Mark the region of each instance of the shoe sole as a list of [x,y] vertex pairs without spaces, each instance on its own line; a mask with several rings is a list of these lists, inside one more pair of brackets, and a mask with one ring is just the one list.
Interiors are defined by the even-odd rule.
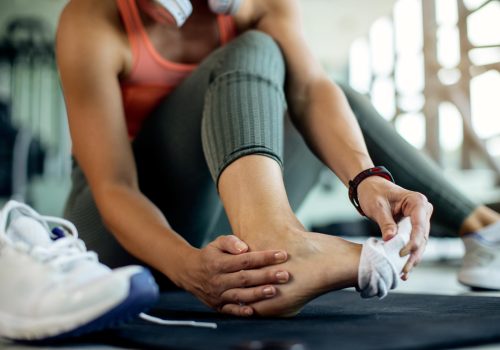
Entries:
[[476,291],[499,291],[500,289],[497,282],[495,282],[495,277],[489,276],[485,273],[480,273],[480,271],[473,272],[467,271],[459,271],[457,279],[459,283]]
[[497,292],[500,290],[497,288],[491,288],[478,286],[468,283],[463,282],[459,280],[458,280],[460,284],[471,289],[472,291],[483,292]]
[[499,290],[497,289],[488,288],[472,286],[468,286],[472,291],[485,292],[494,292]]
[[154,304],[158,299],[159,295],[158,288],[149,270],[144,270],[139,273],[131,277],[129,292],[127,298],[121,303],[97,318],[78,327],[60,334],[34,339],[10,339],[18,342],[34,344],[38,343],[41,344],[57,342],[70,338],[77,337],[86,334],[103,330],[108,328],[115,327],[130,321],[138,316],[138,314],[146,310]]

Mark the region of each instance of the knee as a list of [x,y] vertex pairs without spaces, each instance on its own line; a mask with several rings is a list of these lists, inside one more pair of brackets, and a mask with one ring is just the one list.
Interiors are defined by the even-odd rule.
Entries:
[[255,30],[249,30],[244,33],[235,40],[235,41],[241,48],[245,48],[250,51],[248,54],[257,53],[261,55],[265,54],[283,63],[283,57],[281,51],[281,49],[275,40],[268,34],[261,31]]
[[279,46],[273,38],[267,34],[256,30],[251,30],[244,33],[227,45],[224,49],[224,54],[215,72],[215,77],[230,73],[236,73],[254,75],[272,80],[283,85],[285,76],[285,61],[281,50]]

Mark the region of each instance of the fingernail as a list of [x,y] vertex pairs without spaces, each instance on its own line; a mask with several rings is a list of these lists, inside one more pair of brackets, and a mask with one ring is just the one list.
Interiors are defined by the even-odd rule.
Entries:
[[246,316],[251,316],[253,313],[253,309],[251,308],[245,308],[244,313]]
[[283,271],[280,271],[276,273],[276,277],[278,280],[278,282],[283,283],[288,281],[288,273]]
[[235,246],[237,250],[241,252],[246,250],[248,248],[246,244],[244,242],[240,241],[238,241]]
[[275,295],[275,289],[272,287],[265,287],[263,291],[265,296],[267,297],[271,297]]
[[409,253],[408,249],[405,248],[401,250],[400,253],[400,257],[403,257],[409,254]]
[[278,261],[282,261],[286,260],[286,255],[285,253],[280,251],[280,252],[275,253],[274,256],[277,262]]

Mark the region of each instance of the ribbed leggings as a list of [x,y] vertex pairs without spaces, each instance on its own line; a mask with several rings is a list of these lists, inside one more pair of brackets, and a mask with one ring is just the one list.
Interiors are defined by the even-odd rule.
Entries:
[[[292,208],[296,209],[316,182],[323,166],[309,149],[286,115],[286,102],[284,93],[285,67],[280,49],[270,37],[258,31],[249,31],[213,53],[179,86],[163,101],[147,120],[133,143],[133,147],[141,190],[163,213],[173,228],[195,246],[200,246],[211,236],[231,233],[228,225],[224,231],[214,232],[215,227],[223,227],[222,222],[227,222],[214,182],[228,164],[247,154],[261,154],[275,159],[283,167],[284,181]],[[393,174],[398,184],[406,188],[424,193],[435,207],[434,220],[451,230],[457,231],[465,218],[472,212],[476,205],[462,195],[445,180],[436,166],[401,138],[389,123],[380,116],[366,98],[345,86],[341,86],[359,122],[371,156],[376,165],[385,165]],[[66,205],[65,216],[76,224],[81,236],[89,248],[99,254],[101,261],[113,267],[136,262],[117,242],[104,226],[93,199],[91,191],[79,166],[75,162],[72,176],[73,186]]]

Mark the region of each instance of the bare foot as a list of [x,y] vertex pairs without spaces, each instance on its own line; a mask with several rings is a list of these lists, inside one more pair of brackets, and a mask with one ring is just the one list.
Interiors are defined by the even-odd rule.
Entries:
[[269,157],[258,155],[250,155],[240,158],[229,165],[220,176],[219,185],[219,192],[231,225],[233,233],[249,245],[251,250],[282,249],[288,253],[288,260],[279,266],[290,273],[291,281],[282,285],[276,285],[277,295],[271,299],[253,304],[256,314],[264,316],[291,316],[297,314],[308,301],[326,292],[356,285],[361,251],[361,245],[351,243],[340,238],[316,233],[306,232],[290,206],[283,181],[283,176],[279,164]]
[[307,302],[327,292],[357,285],[358,266],[362,246],[345,240],[341,238],[312,232],[297,231],[293,233],[283,234],[262,240],[247,238],[245,240],[252,250],[273,249],[283,249],[287,251],[289,257],[287,262],[282,265],[284,269],[290,273],[290,282],[284,285],[276,286],[278,296],[271,299],[262,301],[251,305],[259,316],[275,316],[288,317],[296,315]]

